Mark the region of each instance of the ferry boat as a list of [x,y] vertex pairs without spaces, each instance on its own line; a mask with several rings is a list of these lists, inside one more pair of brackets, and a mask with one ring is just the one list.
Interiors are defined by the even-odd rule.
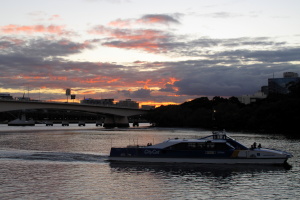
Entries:
[[198,139],[170,139],[158,144],[154,145],[150,143],[146,146],[128,146],[125,148],[111,148],[109,159],[111,161],[125,161],[140,162],[181,163],[191,163],[214,164],[283,164],[287,162],[288,158],[294,157],[291,153],[267,148],[262,148],[260,144],[256,146],[255,142],[250,148],[248,148],[234,139],[228,136],[225,131],[220,132],[213,132],[212,135]]
[[35,121],[32,119],[27,120],[26,117],[26,116],[27,115],[23,114],[22,113],[21,118],[18,118],[9,122],[8,121],[8,126],[35,126]]

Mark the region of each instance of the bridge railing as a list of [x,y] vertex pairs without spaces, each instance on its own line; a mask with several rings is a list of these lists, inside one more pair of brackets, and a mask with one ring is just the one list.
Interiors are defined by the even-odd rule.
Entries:
[[121,108],[128,108],[135,109],[148,110],[146,109],[139,108],[127,106],[122,106],[114,104],[90,104],[74,102],[65,102],[50,100],[24,100],[8,99],[1,99],[0,97],[0,101],[4,101],[19,102],[34,102],[49,103],[68,104],[81,105],[98,106],[104,107]]

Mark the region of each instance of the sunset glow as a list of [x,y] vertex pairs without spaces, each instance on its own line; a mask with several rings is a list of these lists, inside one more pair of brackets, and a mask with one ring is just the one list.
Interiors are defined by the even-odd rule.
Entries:
[[192,99],[204,96],[211,98],[215,96],[229,97],[255,93],[263,86],[268,84],[268,78],[275,76],[280,78],[285,71],[300,73],[299,22],[300,15],[297,9],[300,5],[299,1],[292,0],[287,3],[278,1],[272,2],[254,0],[236,1],[215,0],[211,1],[187,0],[146,1],[134,0],[126,1],[92,0],[72,1],[72,5],[63,4],[57,0],[43,2],[29,0],[18,2],[17,9],[13,1],[6,1],[1,3],[0,34],[0,93],[8,93],[15,97],[26,95],[33,99],[65,101],[65,89],[69,87],[76,96],[75,103],[84,98],[105,98],[118,100],[131,99],[143,105],[158,105],[179,104]]

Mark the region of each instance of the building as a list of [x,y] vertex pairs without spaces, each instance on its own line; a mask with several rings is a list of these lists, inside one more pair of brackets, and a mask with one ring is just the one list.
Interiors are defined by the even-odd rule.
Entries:
[[110,106],[114,105],[114,99],[98,99],[86,98],[88,99],[81,100],[80,103],[82,104],[86,104],[101,105]]
[[248,104],[256,102],[263,99],[267,97],[267,94],[263,93],[265,92],[260,91],[252,95],[243,95],[240,97],[238,97],[238,98],[241,103]]
[[13,98],[10,94],[4,93],[0,93],[0,99],[9,100],[13,100]]
[[298,77],[298,73],[292,72],[284,72],[283,74],[284,78],[297,78]]
[[289,93],[289,86],[294,83],[300,82],[300,78],[299,78],[297,73],[293,72],[284,72],[282,78],[269,78],[268,81],[268,86],[262,86],[260,91],[252,95],[245,95],[238,97],[238,98],[241,103],[248,104],[252,103],[265,98],[270,94],[273,93],[281,94],[285,94]]
[[131,99],[127,99],[125,100],[121,100],[115,104],[117,105],[115,106],[121,107],[136,108],[138,109],[139,107],[139,103],[135,102],[137,101],[132,101]]
[[264,94],[268,95],[269,90],[268,87],[269,86],[262,86],[261,88],[261,92],[265,93]]
[[297,73],[291,72],[284,72],[283,74],[283,78],[272,78],[268,79],[268,93],[271,94],[269,93],[285,94],[289,93],[289,89],[288,89],[291,84],[296,83],[300,81],[300,78],[299,78]]

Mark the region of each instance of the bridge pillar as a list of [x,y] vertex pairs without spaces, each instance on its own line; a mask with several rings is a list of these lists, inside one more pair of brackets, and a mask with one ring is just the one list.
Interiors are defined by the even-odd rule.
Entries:
[[123,116],[105,116],[105,118],[104,122],[103,127],[107,128],[118,127],[129,127],[129,122],[127,117]]

